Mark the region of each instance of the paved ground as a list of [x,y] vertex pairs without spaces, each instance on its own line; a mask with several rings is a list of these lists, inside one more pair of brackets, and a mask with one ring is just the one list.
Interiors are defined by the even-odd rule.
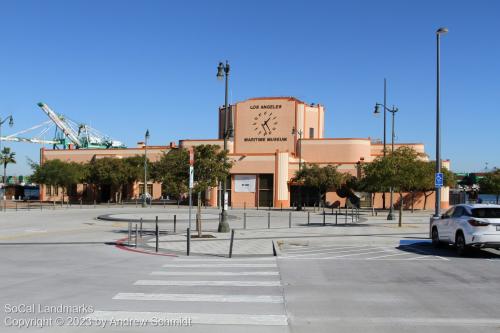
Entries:
[[[200,255],[185,257],[186,210],[167,208],[73,208],[66,209],[0,212],[0,283],[2,332],[36,331],[41,332],[119,332],[156,331],[168,329],[159,320],[164,318],[191,321],[192,326],[177,327],[174,331],[209,332],[354,332],[500,332],[498,309],[500,305],[500,253],[496,251],[477,251],[465,258],[458,258],[450,248],[435,250],[426,241],[428,213],[406,214],[404,228],[386,222],[383,216],[362,215],[359,222],[343,224],[331,214],[325,216],[326,227],[322,216],[311,212],[307,226],[307,213],[292,213],[292,228],[289,228],[289,212],[271,211],[271,226],[268,230],[268,211],[230,211],[230,225],[237,229],[233,259],[226,258],[229,244],[228,235],[216,234],[217,220],[209,219],[203,223],[204,233],[213,233],[218,238],[192,241],[192,252]],[[146,254],[132,251],[154,251],[154,238],[146,232],[138,248],[116,247],[114,241],[127,237],[128,223],[95,220],[98,215],[123,214],[127,216],[178,216],[178,234],[173,234],[173,223],[161,222],[160,255]],[[92,306],[92,311],[76,314],[12,313],[12,308],[23,304]],[[18,319],[50,318],[65,317],[66,325],[59,328],[55,322],[42,328],[13,328]],[[68,326],[68,318],[89,317],[79,323],[85,327]],[[213,216],[218,211],[206,209],[205,216]],[[247,214],[247,229],[243,229],[243,213]],[[272,241],[275,245],[278,256],[272,257]],[[152,230],[152,224],[144,224],[144,230]],[[105,323],[107,327],[103,330],[96,325]],[[131,328],[127,320],[137,320]]]

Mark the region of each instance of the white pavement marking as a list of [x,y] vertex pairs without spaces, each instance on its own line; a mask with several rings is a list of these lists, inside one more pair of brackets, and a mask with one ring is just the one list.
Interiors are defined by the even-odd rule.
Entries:
[[439,256],[433,254],[427,251],[420,249],[418,249],[412,246],[404,246],[414,251],[418,254],[424,254],[428,256],[433,256],[439,258],[443,260],[450,261],[448,260],[450,259]]
[[216,264],[165,264],[161,267],[172,268],[202,268],[200,267],[207,268],[239,268],[243,267],[248,268],[272,268],[277,267],[277,263],[269,264],[239,264],[237,263],[233,264],[227,263],[229,264],[220,264],[214,263]]
[[299,257],[316,255],[331,254],[345,253],[361,251],[365,251],[371,249],[375,250],[378,249],[386,249],[382,251],[372,251],[367,253],[375,253],[387,251],[395,251],[394,249],[386,247],[374,247],[372,248],[363,248],[347,250],[330,252],[331,251],[317,253],[305,254],[294,255],[288,256],[283,256],[289,258],[294,258]]
[[286,249],[282,251],[290,254],[294,254],[299,253],[299,254],[306,253],[310,253],[326,251],[337,250],[363,248],[370,248],[370,246],[339,246],[337,247],[327,247],[312,249],[307,249],[305,250],[297,249],[290,250]]
[[160,280],[139,280],[134,283],[134,285],[155,286],[226,286],[249,287],[270,287],[281,286],[281,282],[277,280],[267,281],[182,281]]
[[386,255],[378,256],[374,257],[366,258],[366,260],[377,260],[378,258],[382,258],[395,256],[408,255],[414,255],[411,253],[407,253],[401,252],[403,253],[398,253]]
[[105,320],[108,322],[111,320],[130,320],[132,319],[151,322],[156,319],[169,320],[176,320],[180,322],[187,319],[192,324],[219,325],[254,325],[277,326],[288,326],[286,315],[264,315],[242,314],[225,314],[193,313],[178,313],[156,312],[139,312],[117,311],[96,311],[89,316],[93,321],[100,320]]
[[395,317],[329,317],[329,320],[342,324],[367,325],[371,326],[373,325],[392,326],[395,324],[432,326],[465,326],[463,325],[472,326],[496,326],[500,325],[500,319],[496,318],[427,318],[429,317],[421,318]]
[[206,271],[208,272],[200,271],[184,271],[186,272],[176,271],[172,272],[166,271],[156,271],[151,273],[151,275],[155,275],[178,276],[278,276],[280,272],[274,271],[266,271],[258,272],[260,271],[250,272],[216,272]]
[[150,294],[142,293],[119,293],[112,299],[121,300],[153,301],[189,302],[224,302],[247,303],[284,303],[283,296],[255,295],[233,295],[211,294],[158,294],[148,293]]
[[274,261],[277,259],[274,257],[263,257],[261,258],[240,258],[236,259],[228,258],[204,258],[206,259],[200,258],[195,258],[191,259],[183,258],[174,258],[173,261],[178,262],[198,262],[196,261],[205,262],[241,262],[262,261]]

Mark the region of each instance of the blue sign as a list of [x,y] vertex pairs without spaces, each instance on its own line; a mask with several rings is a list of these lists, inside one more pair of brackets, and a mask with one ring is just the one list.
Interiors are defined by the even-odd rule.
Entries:
[[444,181],[443,173],[436,173],[435,176],[435,187],[437,188],[439,188],[443,187],[443,179]]

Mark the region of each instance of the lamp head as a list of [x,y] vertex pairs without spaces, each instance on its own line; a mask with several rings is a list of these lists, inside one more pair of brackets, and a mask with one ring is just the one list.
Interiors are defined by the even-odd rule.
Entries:
[[296,130],[295,127],[292,127],[292,128],[291,134],[293,134],[291,135],[296,134]]
[[380,104],[378,103],[376,103],[374,110],[373,114],[374,113],[376,115],[380,114]]
[[222,62],[220,62],[217,69],[217,78],[218,80],[222,80],[224,76],[224,66]]
[[14,124],[14,121],[12,116],[10,116],[9,125],[11,128]]
[[444,34],[448,33],[448,28],[444,27],[440,27],[436,32],[436,34],[441,35],[439,34]]
[[150,135],[149,132],[148,128],[145,134],[145,138],[148,139],[149,139]]

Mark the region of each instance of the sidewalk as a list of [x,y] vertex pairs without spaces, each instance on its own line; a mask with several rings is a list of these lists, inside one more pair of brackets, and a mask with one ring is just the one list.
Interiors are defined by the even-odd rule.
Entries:
[[[397,245],[402,238],[428,238],[428,223],[430,214],[426,212],[408,213],[404,216],[402,228],[397,226],[397,221],[387,221],[384,213],[377,216],[365,215],[361,216],[360,222],[354,223],[349,222],[345,224],[339,218],[337,226],[334,222],[334,216],[328,216],[326,226],[322,222],[322,216],[316,216],[309,226],[302,216],[293,220],[292,227],[289,229],[289,218],[288,214],[275,215],[271,228],[267,228],[267,215],[253,216],[253,220],[247,224],[247,229],[243,229],[241,218],[237,217],[229,221],[230,225],[235,231],[233,250],[233,256],[273,256],[273,240],[280,248],[289,246],[330,245],[334,244],[339,245],[358,243],[374,245]],[[196,255],[228,256],[229,252],[231,233],[216,233],[217,224],[215,221],[203,221],[204,234],[214,238],[191,239],[190,248],[190,255]],[[175,253],[179,255],[186,255],[187,241],[186,232],[180,232],[176,234],[161,234],[159,238],[159,248],[161,252]],[[155,237],[149,234],[139,246],[154,250],[156,245]],[[197,232],[193,230],[191,236],[196,236]]]

